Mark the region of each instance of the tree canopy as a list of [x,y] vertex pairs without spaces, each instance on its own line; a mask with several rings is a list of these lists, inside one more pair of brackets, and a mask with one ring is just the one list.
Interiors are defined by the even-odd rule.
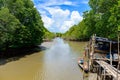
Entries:
[[45,35],[49,35],[51,33],[48,30],[47,31],[43,25],[43,23],[41,17],[39,13],[34,6],[33,2],[30,0],[0,0],[0,50],[6,50],[8,48],[17,48],[27,46],[33,46],[41,44]]
[[120,0],[89,0],[89,5],[91,8],[91,10],[84,12],[83,16],[83,20],[77,25],[72,26],[63,36],[65,38],[75,40],[88,40],[89,38],[92,34],[96,34],[98,36],[105,37],[113,39],[117,39],[117,30],[118,26],[120,26]]

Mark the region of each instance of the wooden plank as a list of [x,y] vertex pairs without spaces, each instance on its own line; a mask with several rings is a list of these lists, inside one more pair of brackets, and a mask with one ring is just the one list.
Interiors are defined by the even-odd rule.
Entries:
[[111,59],[105,58],[92,58],[95,60],[105,60],[109,61]]
[[118,71],[117,73],[117,69],[112,66],[104,61],[96,61],[102,68],[103,66],[103,70],[104,68],[106,72],[110,75],[112,75],[116,80],[117,78],[117,74],[118,72],[118,80],[120,80],[120,71]]

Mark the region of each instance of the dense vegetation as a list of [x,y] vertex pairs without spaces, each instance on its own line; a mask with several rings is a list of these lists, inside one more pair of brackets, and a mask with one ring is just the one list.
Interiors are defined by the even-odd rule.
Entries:
[[96,34],[98,36],[105,37],[113,39],[117,39],[117,29],[119,25],[120,27],[120,0],[90,0],[89,3],[90,8],[91,6],[91,10],[89,11],[84,12],[83,19],[78,25],[75,25],[71,27],[69,31],[66,32],[63,36],[63,38],[73,40],[88,40],[89,38],[92,34]]
[[50,32],[50,31],[45,28],[44,28],[43,32],[44,32],[43,40],[45,41],[49,41],[53,39],[54,37],[55,39],[55,33]]
[[42,41],[46,34],[48,37],[49,33],[51,35],[53,34],[51,33],[44,28],[43,23],[41,19],[41,17],[37,10],[36,11],[36,7],[35,9],[33,3],[31,0],[0,0],[0,50],[7,50],[9,48],[18,48],[28,46],[34,46],[40,44],[41,44]]
[[73,40],[77,40],[78,41],[82,40],[86,40],[86,38],[88,38],[87,34],[86,30],[87,32],[85,23],[86,22],[82,21],[77,25],[75,25],[70,28],[69,31],[68,30],[65,34],[64,33],[62,37],[66,39]]

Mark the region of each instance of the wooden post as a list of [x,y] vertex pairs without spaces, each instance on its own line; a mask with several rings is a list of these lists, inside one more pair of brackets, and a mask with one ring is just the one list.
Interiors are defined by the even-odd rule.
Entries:
[[120,40],[119,34],[119,30],[118,32],[118,60],[117,71],[117,80],[118,80],[118,76],[119,66],[119,62],[120,58],[119,55],[120,57],[119,52],[119,38]]
[[95,42],[95,37],[97,36],[93,35],[92,40],[92,49],[91,54],[92,52],[91,56],[92,60],[91,58],[91,63],[92,69],[92,71],[94,67],[92,66],[94,65],[93,62],[94,55],[95,49],[94,50]]
[[94,52],[95,40],[96,35],[94,35],[93,38],[93,54]]
[[106,76],[105,71],[105,67],[104,69],[104,80],[105,80]]
[[88,42],[87,51],[87,61],[88,65],[87,63],[88,67],[89,72],[90,71],[89,60],[89,44]]
[[100,80],[102,79],[102,68],[100,64],[99,70],[99,74]]
[[93,60],[93,56],[95,49],[94,50],[95,46],[94,48],[95,45],[95,37],[97,36],[93,35],[92,40],[92,51],[90,52],[92,52],[91,56],[92,54],[92,58]]
[[110,63],[112,66],[112,55],[111,50],[112,46],[112,42],[110,40]]

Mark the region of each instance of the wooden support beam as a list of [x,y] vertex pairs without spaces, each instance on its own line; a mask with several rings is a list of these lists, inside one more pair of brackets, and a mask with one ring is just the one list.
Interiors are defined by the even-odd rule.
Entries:
[[112,66],[112,55],[111,51],[112,47],[112,42],[110,40],[110,63]]

